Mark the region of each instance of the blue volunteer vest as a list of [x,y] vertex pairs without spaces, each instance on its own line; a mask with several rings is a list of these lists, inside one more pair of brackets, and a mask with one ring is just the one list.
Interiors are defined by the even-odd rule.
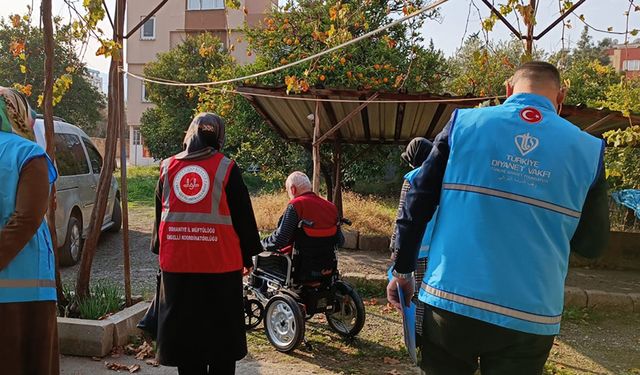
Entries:
[[[429,251],[432,237],[435,226],[435,219],[437,215],[437,210],[436,210],[431,220],[427,225],[421,244],[419,252],[418,259],[427,258]],[[404,175],[404,179],[405,178],[411,186],[415,177],[420,170],[420,168],[416,168]]]
[[543,335],[553,335],[559,332],[563,303],[564,282],[567,271],[571,239],[576,229],[587,193],[597,176],[602,162],[604,144],[601,140],[589,135],[558,116],[552,103],[544,97],[532,94],[517,94],[509,98],[503,105],[487,108],[458,110],[453,119],[449,135],[450,153],[444,178],[437,222],[431,246],[427,271],[418,298],[426,303],[455,313],[519,331]]
[[[56,301],[55,267],[52,243],[47,225],[44,219],[34,236],[5,269],[0,270],[0,303],[39,301]],[[2,191],[0,195],[0,227],[4,227],[15,210],[15,202],[19,177],[19,172],[26,163],[34,158],[46,156],[45,151],[35,143],[10,133],[0,132],[0,181],[2,181]],[[57,172],[47,156],[49,163],[49,182],[53,183],[57,177]]]

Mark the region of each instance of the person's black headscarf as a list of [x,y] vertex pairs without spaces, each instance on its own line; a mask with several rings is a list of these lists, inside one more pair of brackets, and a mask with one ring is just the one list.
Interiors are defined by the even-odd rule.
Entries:
[[433,146],[432,142],[426,139],[427,138],[418,137],[411,140],[407,146],[405,150],[401,155],[401,158],[406,162],[413,168],[416,168],[421,166],[431,152]]
[[184,151],[181,155],[183,157],[203,153],[205,149],[210,152],[219,151],[223,148],[225,139],[225,127],[223,119],[214,113],[207,112],[203,112],[194,117],[186,133],[183,143]]

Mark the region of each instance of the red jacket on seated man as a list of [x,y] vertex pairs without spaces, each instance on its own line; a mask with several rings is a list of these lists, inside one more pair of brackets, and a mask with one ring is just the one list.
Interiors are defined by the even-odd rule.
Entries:
[[[291,199],[284,213],[279,220],[278,227],[271,235],[262,241],[263,246],[266,250],[273,251],[290,252],[294,246],[299,252],[302,259],[299,269],[303,275],[310,271],[335,267],[335,255],[334,250],[336,245],[342,245],[343,237],[338,225],[339,218],[336,206],[332,203],[318,196],[311,191],[311,187],[308,177],[301,172],[293,172],[287,180],[287,190]],[[303,220],[313,224],[309,226],[305,225],[299,228],[299,223]]]

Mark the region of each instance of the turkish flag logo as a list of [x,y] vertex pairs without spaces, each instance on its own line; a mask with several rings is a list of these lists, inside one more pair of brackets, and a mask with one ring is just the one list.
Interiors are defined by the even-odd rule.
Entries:
[[520,117],[525,121],[531,123],[537,123],[541,121],[542,119],[542,115],[539,110],[536,109],[532,107],[527,107],[520,111]]

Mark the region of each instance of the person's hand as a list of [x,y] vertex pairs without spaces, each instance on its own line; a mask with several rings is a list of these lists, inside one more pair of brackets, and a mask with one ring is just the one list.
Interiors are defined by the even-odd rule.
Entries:
[[[402,307],[401,303],[408,307],[410,305],[415,289],[414,283],[415,283],[413,278],[409,279],[401,279],[394,276],[390,281],[387,287],[387,299],[394,307],[400,311],[402,311]],[[398,288],[399,288],[403,291],[404,301],[399,301]]]
[[243,268],[242,275],[245,276],[249,275],[253,270],[253,267],[248,267],[250,268],[244,267]]

